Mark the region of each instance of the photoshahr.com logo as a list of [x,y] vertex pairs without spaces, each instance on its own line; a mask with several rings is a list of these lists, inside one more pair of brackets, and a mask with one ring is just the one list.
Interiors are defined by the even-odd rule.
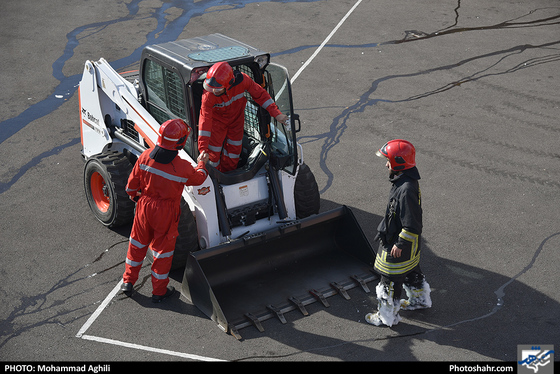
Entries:
[[554,374],[554,351],[552,345],[533,346],[529,345],[518,345],[518,373],[529,373],[533,374],[537,373],[542,374]]

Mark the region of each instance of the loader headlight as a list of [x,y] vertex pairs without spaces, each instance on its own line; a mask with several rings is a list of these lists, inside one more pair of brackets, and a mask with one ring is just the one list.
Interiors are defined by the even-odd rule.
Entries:
[[269,64],[269,56],[267,55],[262,55],[260,56],[256,56],[254,59],[255,62],[259,65],[260,69],[262,69]]

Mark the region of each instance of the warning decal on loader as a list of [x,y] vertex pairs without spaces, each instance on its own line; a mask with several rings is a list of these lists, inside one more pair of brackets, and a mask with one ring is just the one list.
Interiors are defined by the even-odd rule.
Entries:
[[200,195],[205,195],[209,193],[210,191],[210,187],[202,187],[204,188],[199,188],[197,191],[199,196]]

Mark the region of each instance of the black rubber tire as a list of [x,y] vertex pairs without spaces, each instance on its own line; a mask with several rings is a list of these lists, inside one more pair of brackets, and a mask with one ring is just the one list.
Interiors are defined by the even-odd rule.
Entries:
[[193,214],[191,211],[189,206],[183,198],[181,201],[181,213],[178,228],[179,235],[176,242],[172,265],[172,270],[184,267],[186,264],[187,259],[190,253],[199,250],[198,235],[196,222]]
[[129,197],[125,190],[128,178],[132,170],[132,165],[128,159],[124,154],[117,152],[107,152],[89,159],[84,166],[84,188],[87,201],[90,208],[98,220],[104,225],[108,227],[117,227],[129,223],[133,220],[134,216],[135,203],[129,199]]
[[304,163],[299,166],[299,171],[296,180],[294,190],[294,194],[296,213],[296,218],[304,218],[310,216],[310,215],[319,213],[320,207],[320,196],[317,183],[313,174],[309,166]]

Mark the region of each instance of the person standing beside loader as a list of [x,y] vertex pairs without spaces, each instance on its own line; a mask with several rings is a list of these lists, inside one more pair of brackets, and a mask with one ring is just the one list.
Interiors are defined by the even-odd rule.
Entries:
[[208,160],[208,153],[201,153],[198,158],[198,164],[195,169],[188,161],[178,156],[178,151],[183,148],[190,133],[190,128],[180,118],[164,122],[160,127],[157,145],[143,152],[138,159],[129,177],[126,191],[131,199],[137,202],[136,211],[132,228],[121,289],[127,296],[131,296],[134,285],[138,278],[140,269],[149,246],[152,250],[154,259],[151,268],[151,276],[153,289],[152,302],[157,303],[172,295],[175,291],[173,287],[167,288],[178,231],[181,195],[185,185],[201,185],[207,177],[205,165]]
[[[392,185],[385,215],[378,228],[379,247],[373,269],[382,276],[376,288],[378,311],[366,315],[366,322],[378,326],[384,325],[389,326],[396,325],[400,320],[399,309],[411,310],[431,307],[430,288],[420,268],[422,221],[421,193],[418,181],[420,177],[415,160],[415,148],[410,142],[400,139],[395,139],[386,143],[376,154],[387,160],[386,166],[390,171],[389,179]],[[400,299],[404,287],[408,299]]]

